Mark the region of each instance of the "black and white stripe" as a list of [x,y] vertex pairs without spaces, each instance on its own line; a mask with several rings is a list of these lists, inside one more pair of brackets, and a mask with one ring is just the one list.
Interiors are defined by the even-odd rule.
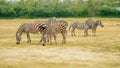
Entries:
[[25,23],[21,25],[18,29],[16,33],[16,44],[20,44],[21,38],[22,33],[26,33],[27,37],[27,42],[31,42],[30,35],[29,33],[34,33],[35,34],[36,33],[43,32],[45,28],[42,26],[45,24],[41,23]]
[[79,23],[78,21],[74,21],[70,24],[69,31],[71,28],[71,34],[72,36],[76,36],[75,31],[75,29],[84,30],[85,26],[85,23]]
[[[71,23],[70,27],[69,27],[69,30],[71,29],[71,34],[72,36],[77,36],[75,35],[75,30],[76,28],[80,30],[84,30],[84,36],[88,36],[88,29],[92,29],[92,32],[93,32],[93,36],[95,36],[96,30],[98,25],[100,25],[102,28],[104,25],[102,24],[101,20],[94,21],[93,19],[88,19],[85,23],[79,23],[79,22],[75,21]],[[72,28],[72,29],[71,28]]]
[[51,39],[53,35],[56,43],[56,34],[57,34],[61,33],[63,37],[63,41],[62,42],[63,44],[66,43],[66,36],[67,32],[66,27],[67,29],[68,23],[66,21],[62,20],[57,21],[54,19],[53,19],[50,21],[51,20],[42,22],[38,20],[33,23],[25,23],[21,25],[18,29],[16,33],[16,38],[17,42],[15,43],[20,44],[21,38],[22,33],[26,33],[27,35],[27,42],[31,42],[30,36],[29,33],[35,33],[33,34],[38,33],[40,32],[42,35],[41,41],[43,42],[43,47],[46,43],[46,37],[48,36],[49,37],[48,40],[50,37],[50,45],[52,40],[53,39]]
[[56,34],[57,34],[61,33],[63,37],[63,41],[62,42],[63,44],[66,43],[66,36],[67,30],[66,29],[68,25],[68,23],[67,22],[63,20],[58,20],[60,21],[57,21],[53,23],[47,22],[46,25],[46,30],[44,32],[42,40],[43,38],[46,43],[46,36],[49,35],[50,39],[50,44],[52,40],[51,38],[52,38],[53,35],[56,43]]

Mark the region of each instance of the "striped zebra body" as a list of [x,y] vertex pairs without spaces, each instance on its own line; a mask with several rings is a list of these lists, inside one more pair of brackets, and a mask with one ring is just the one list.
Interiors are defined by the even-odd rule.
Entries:
[[97,27],[99,24],[102,28],[104,26],[101,21],[101,20],[94,21],[93,19],[89,19],[84,23],[72,22],[69,28],[69,31],[71,27],[72,29],[71,30],[71,34],[72,36],[76,36],[75,33],[75,28],[79,29],[80,30],[84,30],[84,36],[88,36],[88,29],[92,29],[93,36],[97,35],[95,34],[96,32]]
[[56,39],[56,34],[57,34],[61,33],[63,37],[63,41],[62,42],[63,44],[66,43],[66,36],[67,30],[66,29],[68,25],[69,24],[65,21],[57,21],[54,23],[47,22],[46,25],[46,32],[45,30],[42,38],[42,40],[46,42],[46,36],[49,35],[50,39],[50,44],[52,44],[52,36],[54,36],[55,41],[57,44]]
[[16,44],[20,44],[21,38],[22,33],[26,33],[27,37],[27,42],[31,42],[30,36],[29,33],[34,33],[35,34],[36,33],[43,32],[45,28],[44,28],[42,23],[25,23],[21,25],[18,29],[16,33],[16,40],[17,40]]
[[[54,39],[56,43],[56,37],[55,37],[55,34],[54,34],[55,32],[53,32],[53,30],[50,29],[54,27],[52,27],[52,24],[54,24],[56,22],[56,19],[55,18],[49,18],[47,21],[36,20],[34,23],[41,23],[41,22],[46,22],[44,23],[46,25],[46,28],[49,28],[49,29],[46,29],[44,30],[45,33],[44,33],[46,35],[47,38],[46,38],[49,43],[49,40],[51,35],[54,35]],[[41,39],[40,42],[45,42],[46,43],[46,40],[45,41],[43,37]],[[49,25],[51,25],[50,27]],[[41,33],[43,33],[42,31]],[[48,26],[49,26],[49,27]],[[43,34],[42,34],[43,35]]]
[[[76,34],[75,34],[75,29],[84,30],[85,27],[85,23],[79,23],[79,22],[75,21],[71,23],[71,25],[70,25],[69,30],[71,29],[71,34],[72,36],[76,36]],[[72,29],[71,29],[72,28]]]
[[40,32],[42,35],[41,41],[43,41],[43,47],[46,43],[46,37],[49,36],[50,40],[50,45],[52,41],[53,40],[51,39],[53,35],[56,43],[56,34],[57,34],[61,33],[63,37],[63,39],[62,43],[66,43],[66,36],[67,30],[66,29],[68,25],[68,23],[66,21],[62,20],[58,21],[55,21],[53,24],[53,22],[51,23],[48,21],[43,22],[39,21],[37,21],[33,23],[25,23],[19,27],[16,33],[16,40],[17,40],[16,44],[20,44],[21,38],[22,33],[26,33],[27,35],[27,42],[31,42],[30,36],[29,33],[35,33],[33,34]]
[[84,36],[88,36],[88,29],[91,29],[94,37],[95,35],[96,37],[96,30],[99,25],[102,27],[104,27],[104,26],[101,21],[101,20],[94,21],[94,20],[90,18],[91,19],[89,19],[85,22],[84,35]]
[[56,23],[50,25],[54,28],[52,29],[55,29],[55,33],[57,34],[63,32],[61,31],[66,31],[66,29],[68,25],[68,23],[64,21],[56,21]]

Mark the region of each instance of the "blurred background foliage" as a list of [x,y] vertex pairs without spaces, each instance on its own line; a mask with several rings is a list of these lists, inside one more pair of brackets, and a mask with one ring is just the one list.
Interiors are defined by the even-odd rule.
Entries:
[[50,17],[120,17],[120,1],[118,0],[0,0],[0,18],[36,18],[41,17],[45,18]]

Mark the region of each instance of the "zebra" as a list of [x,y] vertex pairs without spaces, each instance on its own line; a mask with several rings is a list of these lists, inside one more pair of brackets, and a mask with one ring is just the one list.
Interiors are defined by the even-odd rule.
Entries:
[[101,20],[94,21],[94,20],[90,18],[90,20],[89,18],[86,22],[85,20],[85,26],[86,24],[84,31],[84,36],[88,36],[88,29],[92,29],[93,36],[96,36],[96,30],[99,25],[102,27],[104,27],[103,22],[102,24]]
[[56,22],[51,24],[50,22],[46,23],[46,31],[44,31],[43,35],[42,40],[45,41],[46,44],[46,38],[48,34],[50,38],[50,44],[52,44],[52,35],[54,35],[55,42],[57,45],[56,38],[56,34],[57,34],[61,33],[63,37],[62,44],[65,44],[66,42],[66,36],[67,32],[66,27],[67,29],[68,23],[66,21],[62,20],[60,20],[56,21]]
[[[70,24],[69,30],[71,29],[71,36],[76,36],[76,34],[75,34],[75,28],[79,29],[79,30],[83,30],[84,29],[85,23],[79,23],[78,21],[74,21]],[[71,28],[72,28],[72,29]]]
[[22,33],[26,33],[27,37],[27,41],[28,43],[31,42],[30,34],[28,33],[35,33],[33,34],[41,32],[42,34],[45,28],[43,23],[25,23],[20,26],[19,27],[16,33],[16,44],[20,44],[21,38]]
[[100,27],[104,27],[104,26],[101,21],[101,20],[94,21],[94,20],[90,18],[90,20],[89,18],[86,22],[85,20],[85,23],[73,22],[71,24],[69,28],[69,31],[72,27],[71,34],[72,36],[76,36],[75,33],[75,28],[79,29],[80,30],[84,30],[84,35],[85,37],[88,36],[88,29],[92,29],[93,36],[96,36],[96,30],[98,25],[102,26]]
[[29,33],[36,33],[40,32],[42,34],[42,38],[41,38],[43,42],[43,46],[45,46],[46,42],[46,37],[49,36],[50,38],[50,44],[52,40],[51,41],[52,35],[54,35],[55,43],[56,41],[56,34],[61,33],[63,37],[63,41],[62,42],[63,44],[66,43],[66,36],[67,30],[66,29],[68,25],[68,23],[66,21],[62,20],[58,21],[56,21],[56,22],[51,24],[51,23],[46,21],[41,23],[38,22],[34,23],[25,23],[19,27],[16,33],[16,41],[17,39],[16,44],[20,44],[21,38],[21,36],[23,32],[27,34],[27,42],[31,42],[30,36]]
[[[48,25],[48,24],[52,24],[56,22],[56,20],[55,17],[52,18],[49,18],[47,21],[35,20],[34,23],[42,23],[42,22],[46,22],[46,23]],[[49,42],[49,37],[51,35],[47,34],[47,40]],[[41,43],[43,41],[43,38],[41,38],[41,40],[40,40]],[[54,36],[54,39],[56,43],[55,36]],[[50,32],[48,32],[49,34]],[[51,31],[49,30],[49,31]],[[51,32],[51,33],[53,33]],[[48,22],[49,22],[49,23]],[[49,27],[50,28],[50,27]],[[51,27],[52,28],[52,27]]]
[[41,38],[40,42],[45,41],[46,43],[46,39],[45,37],[47,37],[49,42],[49,38],[50,40],[50,44],[52,44],[52,36],[54,36],[55,43],[57,44],[56,39],[56,34],[61,33],[63,37],[63,41],[62,42],[63,44],[66,43],[66,36],[67,32],[66,27],[67,29],[68,23],[64,20],[56,20],[54,16],[53,18],[49,18],[47,22],[46,23],[46,28],[47,28],[45,32],[47,33],[44,33],[44,36],[46,36]]

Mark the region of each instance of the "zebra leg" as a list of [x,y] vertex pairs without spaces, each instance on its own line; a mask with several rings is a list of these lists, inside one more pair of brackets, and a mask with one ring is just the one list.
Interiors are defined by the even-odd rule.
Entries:
[[65,37],[67,37],[67,30],[65,30]]
[[49,36],[47,34],[47,42],[49,42]]
[[[47,34],[47,42],[49,42],[49,36]],[[43,37],[42,37],[39,42],[42,42],[43,41]]]
[[88,29],[84,29],[84,35],[85,37],[88,36]]
[[93,36],[96,36],[96,29],[92,29]]
[[71,30],[71,36],[73,36],[73,27]]
[[42,37],[39,42],[42,42],[43,38],[44,37]]
[[66,31],[63,31],[62,34],[63,37],[62,44],[65,44],[66,42]]
[[55,45],[56,44],[57,46],[56,35],[57,34],[54,34]]
[[31,42],[30,35],[29,33],[25,33],[27,34],[27,41],[28,43]]
[[73,30],[74,36],[76,36],[75,31],[75,27]]
[[52,45],[52,35],[50,35],[50,45]]
[[76,36],[75,33],[75,28],[72,28],[71,33],[72,36]]

